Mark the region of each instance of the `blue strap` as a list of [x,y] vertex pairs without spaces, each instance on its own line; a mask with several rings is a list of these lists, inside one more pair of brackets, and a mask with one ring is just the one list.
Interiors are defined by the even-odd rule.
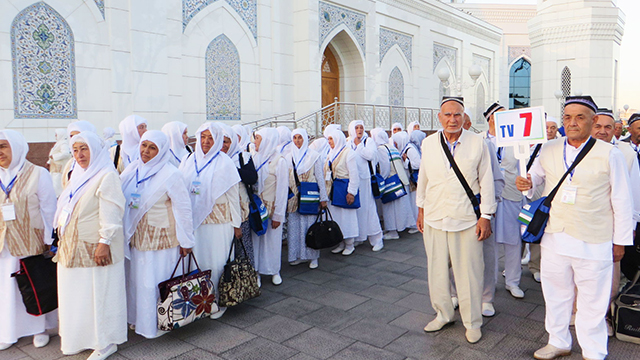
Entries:
[[298,165],[295,164],[295,162],[293,163],[294,167],[294,169],[298,170],[297,169],[297,168],[302,162],[306,156],[308,151],[308,149],[307,149],[299,161],[298,160]]
[[174,157],[178,162],[179,163],[181,163],[181,159],[177,157],[175,153],[174,154],[173,150],[169,149],[169,150]]
[[155,173],[141,180],[137,180],[139,179],[138,174],[139,176],[138,169],[136,169],[136,189],[138,188],[140,184],[150,179],[158,173]]
[[6,188],[0,179],[0,186],[5,193],[7,198],[8,198],[10,193],[12,189],[15,184],[17,178],[17,174],[11,181],[7,187]]
[[194,156],[194,160],[195,168],[197,175],[198,178],[199,176],[199,174],[203,171],[211,164],[213,160],[217,158],[217,157],[220,153],[220,150],[216,155],[211,158],[201,169],[198,169],[197,161],[196,156]]

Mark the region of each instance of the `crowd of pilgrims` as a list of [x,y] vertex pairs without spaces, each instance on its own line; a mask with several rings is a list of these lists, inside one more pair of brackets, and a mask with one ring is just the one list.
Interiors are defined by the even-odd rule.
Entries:
[[[117,345],[126,342],[128,327],[146,338],[157,338],[166,332],[157,329],[158,284],[170,278],[177,260],[193,252],[200,268],[210,270],[215,290],[235,238],[240,240],[259,275],[279,286],[283,281],[280,273],[283,237],[286,237],[287,260],[292,265],[307,263],[312,270],[319,266],[320,252],[305,245],[305,233],[316,220],[316,215],[303,215],[298,212],[296,180],[317,183],[320,194],[320,208],[328,210],[343,232],[344,241],[331,252],[351,256],[356,246],[368,240],[374,251],[381,251],[384,240],[398,239],[401,231],[417,232],[416,220],[415,181],[421,158],[420,145],[425,136],[418,123],[411,123],[407,132],[394,123],[391,137],[382,128],[373,129],[368,137],[360,120],[350,122],[347,138],[339,125],[327,125],[323,136],[311,142],[305,129],[263,128],[254,132],[247,126],[210,122],[203,123],[195,133],[195,146],[190,147],[187,124],[172,121],[158,130],[147,130],[147,119],[131,114],[120,123],[121,144],[114,141],[115,129],[105,128],[101,137],[91,122],[77,121],[56,132],[56,142],[49,155],[49,171],[26,160],[29,145],[21,133],[6,129],[0,131],[0,181],[3,199],[2,240],[0,244],[0,306],[3,320],[0,329],[0,350],[8,349],[22,337],[33,335],[33,346],[42,347],[49,343],[49,330],[58,327],[63,355],[70,355],[93,349],[90,360],[104,359],[117,351]],[[53,260],[58,264],[58,309],[42,316],[27,314],[15,279],[10,275],[20,269],[20,259],[56,250]],[[397,174],[406,186],[408,194],[384,205],[374,199],[371,186],[372,170],[385,178]],[[249,226],[249,197],[258,195],[268,212],[267,232],[259,237]],[[329,199],[334,178],[348,180],[345,198],[347,204],[360,201],[359,209],[335,206]],[[227,309],[221,306],[210,318],[219,319]]]

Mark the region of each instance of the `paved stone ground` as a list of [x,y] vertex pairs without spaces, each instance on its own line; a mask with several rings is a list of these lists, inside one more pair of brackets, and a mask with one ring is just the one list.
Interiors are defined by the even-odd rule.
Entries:
[[[435,334],[426,334],[422,329],[436,314],[430,305],[427,283],[425,251],[420,236],[404,233],[401,240],[388,241],[381,252],[373,253],[368,245],[360,245],[352,256],[346,257],[323,250],[319,269],[311,270],[304,264],[293,267],[284,262],[282,270],[283,284],[277,287],[265,279],[261,296],[228,311],[219,321],[205,319],[154,340],[146,340],[130,332],[129,339],[110,360],[139,359],[159,360],[168,359],[199,360],[239,359],[247,360],[288,359],[298,360],[319,359],[392,359],[505,360],[532,359],[533,351],[546,344],[547,336],[544,327],[544,302],[540,287],[525,268],[521,285],[526,294],[523,300],[514,300],[504,288],[501,275],[495,301],[496,317],[484,319],[483,339],[475,345],[467,343],[464,336],[464,328],[458,318],[455,324]],[[60,340],[56,335],[47,347],[36,350],[31,344],[31,338],[23,339],[15,346],[0,353],[0,359],[86,359],[90,352],[64,357],[59,350]],[[640,359],[640,346],[611,339],[609,345],[610,359]],[[573,360],[582,359],[577,343],[573,355],[564,359]]]

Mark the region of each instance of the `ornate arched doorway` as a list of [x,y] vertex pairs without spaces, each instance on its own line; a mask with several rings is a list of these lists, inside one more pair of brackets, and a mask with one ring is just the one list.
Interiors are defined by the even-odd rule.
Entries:
[[322,108],[334,102],[335,97],[339,99],[340,89],[340,77],[338,64],[334,55],[329,46],[327,46],[324,52],[321,68],[322,80]]

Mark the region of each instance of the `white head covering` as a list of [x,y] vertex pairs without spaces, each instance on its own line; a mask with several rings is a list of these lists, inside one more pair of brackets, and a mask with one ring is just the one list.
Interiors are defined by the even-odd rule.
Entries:
[[414,127],[417,125],[420,129],[420,124],[418,121],[414,121],[408,124],[407,132],[410,136],[414,130]]
[[325,127],[323,134],[324,137],[327,138],[330,131],[335,129],[339,131],[342,131],[341,125],[339,124],[330,124]]
[[[231,159],[225,154],[220,151],[223,141],[223,133],[222,129],[218,124],[211,122],[206,122],[199,127],[195,134],[197,142],[196,143],[195,156],[191,156],[187,161],[183,161],[180,165],[180,170],[183,174],[183,178],[188,187],[191,188],[194,181],[200,182],[200,194],[190,194],[193,213],[193,229],[197,229],[211,212],[218,198],[228,191],[231,187],[241,181],[236,167]],[[201,132],[210,131],[214,141],[212,148],[205,154],[202,149]]]
[[371,130],[371,136],[374,140],[377,146],[379,146],[384,145],[389,143],[389,138],[387,132],[385,131],[381,128],[375,128]]
[[288,154],[291,150],[291,131],[288,127],[284,126],[278,126],[277,130],[279,134],[279,142],[278,151],[284,156],[288,155]]
[[3,186],[8,187],[14,178],[22,168],[26,160],[26,156],[29,150],[28,144],[22,134],[13,130],[5,129],[0,131],[0,140],[8,140],[12,154],[12,159],[8,168],[0,167],[0,179],[2,182]]
[[[54,219],[54,226],[59,227],[60,234],[63,234],[66,227],[70,219],[70,215],[78,201],[92,185],[110,171],[116,171],[107,149],[104,145],[104,141],[94,132],[88,131],[84,131],[74,136],[71,140],[71,145],[78,143],[85,143],[89,147],[90,157],[89,164],[85,170],[80,166],[75,166],[72,172],[68,185],[62,192],[58,200],[56,213]],[[68,215],[61,218],[64,209]]]
[[119,128],[122,139],[121,148],[121,156],[125,165],[125,167],[139,157],[139,146],[140,136],[137,127],[142,124],[147,124],[147,120],[137,115],[129,115],[119,123]]
[[[120,176],[122,183],[122,189],[128,205],[131,199],[133,193],[140,195],[139,206],[136,210],[126,205],[123,221],[125,239],[129,241],[133,235],[140,220],[168,189],[176,185],[180,178],[175,175],[175,167],[171,166],[167,167],[171,155],[169,152],[169,139],[162,131],[156,130],[151,130],[144,133],[140,141],[140,145],[145,141],[149,141],[155,144],[158,149],[157,155],[145,164],[140,157],[127,167]],[[176,186],[182,186],[181,183]]]
[[111,127],[105,127],[103,130],[103,140],[107,143],[109,143],[111,139],[115,136],[115,129],[114,129]]
[[255,134],[261,136],[261,141],[254,157],[254,164],[258,173],[257,193],[261,194],[264,189],[264,182],[268,174],[268,168],[269,164],[278,154],[279,134],[277,130],[273,128],[263,128]]
[[322,158],[322,159],[326,159],[327,156],[330,150],[330,147],[326,138],[322,137],[320,138],[316,138],[309,146],[310,149],[317,151]]
[[68,138],[67,134],[67,130],[63,128],[59,128],[55,129],[55,138],[57,142],[63,141],[67,139]]
[[[348,141],[351,145],[354,150],[356,147],[354,140],[357,136],[356,131],[356,126],[361,125],[364,127],[364,121],[360,120],[355,120],[351,121],[348,127],[349,138]],[[361,143],[362,141],[363,143],[368,136],[365,130],[361,139]]]
[[557,127],[561,127],[561,125],[558,120],[558,119],[552,116],[548,115],[546,119],[547,122],[553,122],[555,123]]
[[174,121],[168,123],[163,126],[161,130],[167,137],[169,141],[169,153],[180,163],[182,160],[188,153],[182,136],[184,132],[187,128],[187,124],[178,121]]
[[75,131],[79,132],[88,131],[92,132],[97,133],[97,130],[95,126],[91,123],[87,121],[83,120],[81,120],[74,122],[70,123],[67,127],[67,135],[70,140],[71,138],[71,132],[75,132]]
[[400,131],[392,135],[391,140],[395,143],[395,147],[399,150],[401,154],[405,151],[409,143],[409,138],[408,134],[404,131]]
[[222,128],[223,133],[224,137],[230,138],[231,143],[227,152],[227,155],[233,160],[237,167],[239,166],[239,160],[238,155],[242,150],[238,145],[238,138],[236,133],[233,128],[223,123],[218,123]]
[[402,131],[404,130],[402,124],[398,122],[392,124],[391,131],[393,132],[394,129],[398,128]]
[[334,143],[334,147],[330,151],[327,158],[330,161],[334,161],[338,155],[346,145],[346,139],[344,134],[342,131],[335,129],[331,129],[327,135],[327,139],[332,138]]
[[251,138],[249,133],[247,130],[247,126],[245,126],[237,124],[232,127],[232,128],[235,132],[240,138],[240,139],[237,146],[238,146],[239,150],[243,151],[247,151],[247,146],[249,145]]
[[422,131],[415,131],[410,134],[409,138],[410,144],[416,148],[419,154],[421,154],[421,149],[422,141],[426,138],[426,134]]
[[291,164],[292,160],[295,164],[296,170],[299,176],[311,170],[321,154],[309,148],[307,130],[300,128],[298,128],[292,131],[291,140],[293,141],[294,135],[300,135],[303,139],[303,145],[299,148],[292,142],[290,154],[286,159],[288,164]]

